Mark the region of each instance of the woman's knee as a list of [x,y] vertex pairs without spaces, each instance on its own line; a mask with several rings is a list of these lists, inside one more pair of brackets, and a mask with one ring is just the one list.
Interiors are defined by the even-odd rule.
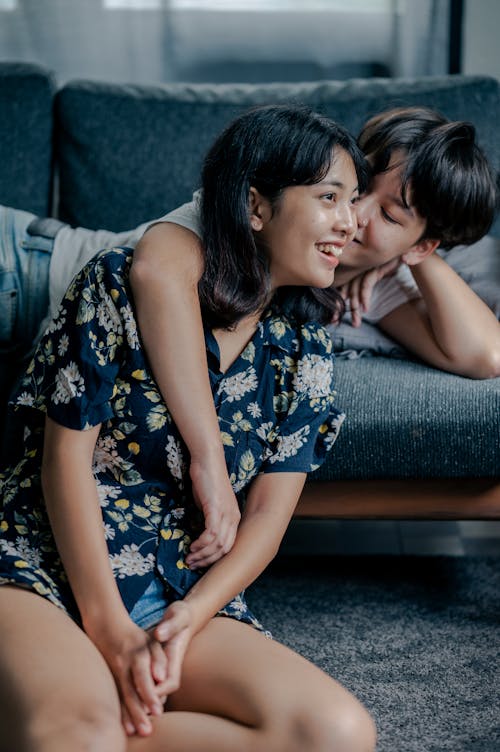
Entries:
[[306,721],[309,729],[305,732],[311,736],[311,745],[304,748],[321,752],[374,752],[376,741],[376,732],[374,723],[368,712],[354,699],[350,706],[346,705],[342,708],[333,708],[325,709],[321,712],[314,711]]
[[126,752],[126,736],[119,716],[113,708],[102,705],[95,705],[83,701],[80,705],[70,708],[61,707],[59,711],[50,707],[36,709],[26,725],[26,749],[32,752],[62,752],[70,749],[74,752]]
[[301,751],[306,749],[310,752],[373,752],[376,744],[376,731],[374,722],[366,709],[353,697],[340,703],[329,703],[327,699],[323,702],[312,704],[308,707],[306,703],[290,713],[287,725],[287,739],[284,749]]

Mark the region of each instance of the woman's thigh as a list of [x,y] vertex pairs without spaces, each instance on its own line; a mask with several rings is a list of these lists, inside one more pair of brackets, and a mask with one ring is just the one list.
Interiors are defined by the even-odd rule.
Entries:
[[[220,617],[214,619],[192,640],[184,661],[180,689],[169,698],[167,707],[171,710],[198,712],[217,716],[232,720],[247,727],[265,729],[281,738],[288,735],[296,741],[298,749],[373,749],[375,734],[373,724],[366,710],[349,691],[303,657],[247,625],[228,618]],[[328,739],[342,738],[363,738],[359,745],[330,745]]]
[[87,749],[88,738],[97,733],[104,738],[116,740],[118,750],[124,748],[123,734],[120,721],[120,705],[114,680],[102,656],[80,628],[61,610],[42,597],[21,588],[2,586],[0,590],[0,726],[2,733],[0,740],[0,751],[44,750]]

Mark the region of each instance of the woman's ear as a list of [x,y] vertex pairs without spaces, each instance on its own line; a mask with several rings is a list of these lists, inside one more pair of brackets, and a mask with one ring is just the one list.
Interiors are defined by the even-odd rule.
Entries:
[[262,196],[256,188],[252,187],[251,186],[249,196],[249,207],[250,223],[252,228],[256,233],[262,230],[265,222],[267,222],[270,216],[270,210],[269,201]]
[[402,255],[402,259],[408,266],[416,265],[424,260],[425,258],[433,253],[439,245],[440,240],[430,239],[423,239],[411,247],[409,251]]

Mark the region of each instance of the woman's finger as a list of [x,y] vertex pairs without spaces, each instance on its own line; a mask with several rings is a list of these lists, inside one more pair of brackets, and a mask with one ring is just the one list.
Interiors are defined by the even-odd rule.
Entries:
[[131,719],[127,709],[123,702],[121,706],[122,722],[127,735],[130,736],[134,735],[136,733],[136,729]]
[[[153,631],[155,639],[162,643],[168,642],[190,625],[190,614],[189,607],[183,601],[176,601],[168,607],[162,620]],[[168,663],[168,653],[167,655],[167,665]]]
[[119,681],[119,690],[122,701],[125,706],[129,719],[135,730],[135,732],[142,736],[148,736],[152,731],[152,725],[145,708],[135,688],[131,674],[126,677],[122,677]]
[[165,680],[157,689],[159,694],[166,697],[174,692],[179,688],[181,681],[182,666],[187,646],[189,642],[189,634],[187,630],[183,630],[165,645],[165,651],[167,655],[168,667],[168,672]]
[[[151,655],[152,675],[155,682],[158,683],[163,682],[167,674],[167,659],[162,646],[156,639],[152,639],[151,644]],[[155,692],[158,696],[157,688],[155,686]]]
[[152,656],[149,645],[144,649],[139,651],[134,657],[131,667],[131,673],[134,686],[138,696],[148,711],[152,715],[160,715],[163,709],[160,702],[159,702],[152,670]]

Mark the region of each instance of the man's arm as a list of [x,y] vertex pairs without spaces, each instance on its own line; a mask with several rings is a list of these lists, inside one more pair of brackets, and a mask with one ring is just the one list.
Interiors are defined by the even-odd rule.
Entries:
[[434,253],[410,268],[421,293],[422,297],[399,306],[383,317],[378,324],[383,331],[427,362],[436,367],[456,374],[478,379],[492,378],[500,375],[500,324],[491,310],[444,260]]
[[214,554],[225,555],[233,543],[240,515],[236,499],[229,480],[218,422],[209,380],[204,335],[198,293],[198,283],[203,270],[203,257],[199,240],[194,233],[176,224],[163,222],[149,229],[136,248],[130,276],[141,335],[158,386],[190,453],[190,472],[195,499],[203,511],[205,518],[205,530],[197,541],[192,544],[191,551],[204,554],[206,559],[199,562],[200,567],[212,561]]

